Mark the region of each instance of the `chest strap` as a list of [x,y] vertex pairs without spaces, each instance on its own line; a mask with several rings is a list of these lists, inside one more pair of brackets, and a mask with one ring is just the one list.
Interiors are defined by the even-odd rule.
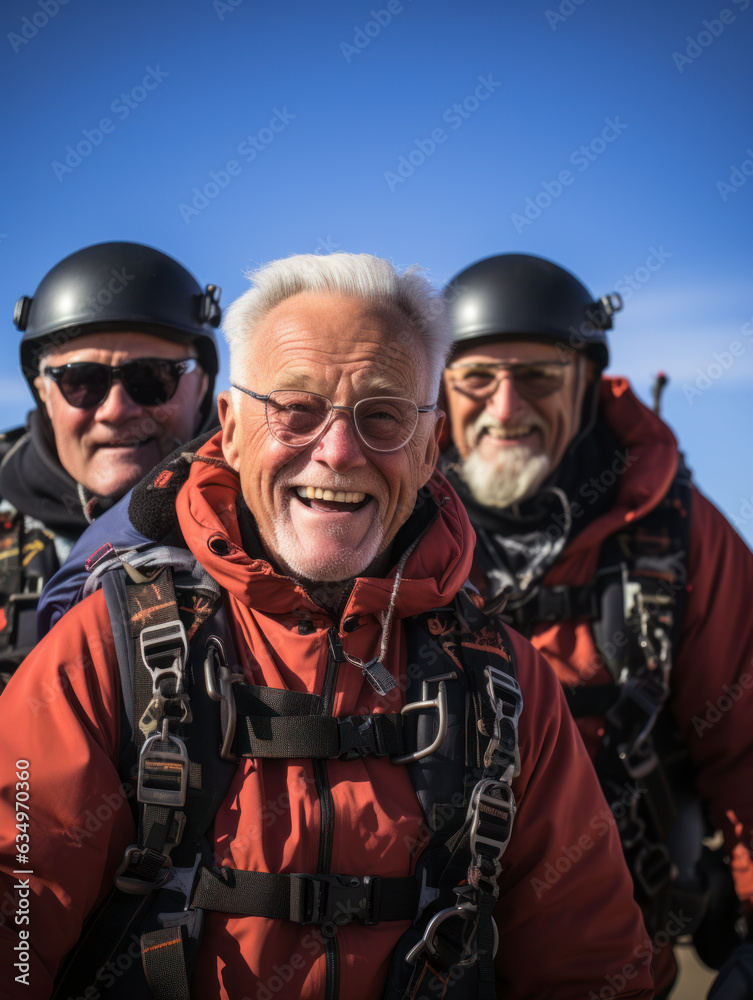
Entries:
[[379,757],[404,754],[403,717],[400,713],[381,713],[336,717],[317,715],[320,698],[311,694],[249,685],[241,682],[233,685],[236,708],[236,728],[231,751],[237,756],[260,758],[354,759],[365,756]]
[[383,921],[413,920],[417,911],[421,887],[413,876],[404,877],[356,876],[349,875],[277,874],[233,869],[224,867],[201,868],[190,906],[219,912],[286,920],[303,925],[322,925],[332,921],[340,925],[356,920],[370,926]]

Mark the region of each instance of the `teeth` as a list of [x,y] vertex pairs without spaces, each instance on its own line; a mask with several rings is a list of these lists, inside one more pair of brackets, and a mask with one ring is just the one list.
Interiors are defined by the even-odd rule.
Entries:
[[349,503],[359,503],[366,499],[366,495],[364,492],[352,491],[335,491],[327,489],[300,486],[296,488],[296,492],[302,499],[319,499],[330,502]]

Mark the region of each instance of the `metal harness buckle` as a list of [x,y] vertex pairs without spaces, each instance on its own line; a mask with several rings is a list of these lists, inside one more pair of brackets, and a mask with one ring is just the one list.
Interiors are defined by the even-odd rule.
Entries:
[[[148,626],[141,631],[139,638],[140,650],[143,661],[152,678],[152,688],[153,696],[139,722],[139,728],[145,736],[154,731],[165,713],[166,702],[179,701],[182,709],[181,722],[190,721],[189,697],[183,687],[183,670],[188,657],[188,641],[183,623],[177,619],[163,624]],[[175,681],[175,691],[167,693],[162,690],[162,685],[171,680]]]
[[[470,839],[470,849],[474,858],[479,856],[478,844],[486,845],[496,850],[496,856],[491,859],[498,863],[510,840],[516,807],[515,797],[511,787],[507,782],[494,779],[482,779],[473,789],[466,819],[471,820]],[[490,836],[488,829],[480,834],[479,829],[482,823],[494,825],[504,824],[502,837]],[[482,806],[488,816],[482,817]]]
[[[169,856],[161,854],[148,848],[141,848],[134,843],[127,848],[115,876],[115,885],[122,891],[132,895],[146,895],[163,884],[169,878],[172,867],[172,861]],[[141,876],[134,872],[141,868]]]
[[[413,753],[390,757],[393,764],[405,764],[415,761],[432,754],[443,744],[446,737],[448,723],[447,698],[445,681],[455,680],[458,675],[454,672],[423,680],[422,688],[422,701],[405,704],[401,710],[401,714],[406,715],[413,712],[435,709],[438,714],[438,730],[436,738],[429,746],[422,750],[418,749]],[[437,683],[437,696],[432,700],[429,696],[429,684]]]
[[[166,716],[162,721],[162,732],[153,735],[146,740],[140,753],[138,769],[137,802],[160,805],[169,808],[180,808],[185,804],[188,779],[189,762],[186,746],[180,738],[169,733],[168,726],[169,721]],[[177,788],[150,787],[149,781],[161,778],[165,780],[174,779],[177,773],[179,782]],[[177,751],[152,749],[152,745],[159,742],[172,743],[177,747]],[[147,767],[152,772],[147,774]]]

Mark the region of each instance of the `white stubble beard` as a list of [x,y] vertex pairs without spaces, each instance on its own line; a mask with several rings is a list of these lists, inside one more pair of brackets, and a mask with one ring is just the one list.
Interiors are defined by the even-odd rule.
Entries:
[[[384,538],[384,527],[378,513],[367,538],[356,553],[353,549],[343,547],[338,555],[328,559],[326,565],[316,561],[298,536],[292,522],[290,505],[296,501],[290,498],[286,506],[276,518],[273,526],[276,560],[286,573],[297,579],[315,582],[339,582],[357,577],[377,558]],[[333,526],[326,531],[329,536],[336,539],[339,534],[344,534],[343,530]]]
[[507,446],[499,449],[499,454],[491,460],[481,455],[478,446],[482,429],[486,427],[500,426],[489,414],[483,413],[467,431],[467,440],[470,451],[462,466],[461,475],[475,500],[483,505],[504,509],[534,495],[549,474],[552,463],[546,454],[535,452],[530,446],[521,444]]

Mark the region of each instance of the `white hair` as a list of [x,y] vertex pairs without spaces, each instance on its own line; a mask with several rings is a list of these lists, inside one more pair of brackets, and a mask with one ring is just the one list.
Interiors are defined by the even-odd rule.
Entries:
[[244,349],[248,348],[254,331],[264,316],[287,298],[303,292],[339,295],[360,299],[402,314],[413,331],[423,339],[431,380],[430,385],[434,400],[438,394],[441,377],[452,342],[453,335],[442,293],[432,286],[420,267],[414,265],[399,273],[389,261],[371,255],[338,252],[326,255],[302,254],[271,262],[248,274],[252,287],[229,305],[224,314],[223,331],[230,349],[230,380],[238,382]]

